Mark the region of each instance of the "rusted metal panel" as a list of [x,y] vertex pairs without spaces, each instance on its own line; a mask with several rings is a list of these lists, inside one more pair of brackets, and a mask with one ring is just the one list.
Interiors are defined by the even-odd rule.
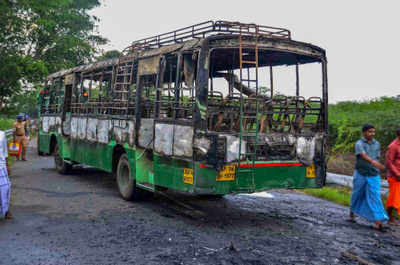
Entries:
[[93,142],[97,141],[97,131],[98,119],[96,118],[88,118],[87,123],[87,129],[86,136],[89,141]]
[[71,137],[75,139],[79,138],[78,137],[78,118],[76,117],[72,117],[71,120]]
[[299,160],[303,163],[307,165],[311,165],[313,162],[314,157],[315,153],[315,139],[314,137],[310,139],[304,137],[300,137],[297,139],[296,148],[296,154]]
[[97,140],[99,143],[108,144],[109,140],[109,134],[111,121],[107,119],[99,119],[97,123]]
[[128,123],[128,127],[129,127],[127,135],[128,139],[128,142],[129,146],[133,147],[135,143],[135,122],[133,121],[129,121]]
[[126,142],[131,146],[133,146],[134,142],[134,136],[135,130],[134,132],[135,125],[134,121],[120,120],[114,120],[112,121],[113,125],[113,131],[114,137],[117,143],[121,143],[122,144]]
[[[325,50],[317,46],[307,43],[300,42],[291,40],[275,39],[265,38],[259,38],[258,43],[258,48],[261,50],[281,51],[288,52],[295,54],[301,54],[303,55],[321,58],[325,58]],[[213,37],[208,38],[211,48],[233,48],[239,46],[239,40],[237,36],[217,36]],[[251,49],[254,45],[254,38],[249,38],[242,41],[242,47]]]
[[154,148],[155,152],[160,153],[160,154],[169,156],[173,155],[173,137],[174,125],[172,124],[163,124],[157,123],[155,126],[155,133]]
[[151,144],[153,141],[153,133],[154,119],[143,118],[141,121],[138,138],[138,142],[139,146],[144,148],[148,148],[152,149],[152,145]]
[[209,65],[208,67],[209,59],[209,47],[208,42],[203,42],[201,50],[199,54],[199,59],[198,64],[196,86],[195,90],[196,94],[196,102],[194,110],[194,121],[196,129],[205,130],[207,127],[207,103],[208,95],[209,73]]
[[68,69],[59,71],[48,76],[47,78],[48,80],[71,74],[72,73],[89,71],[95,69],[102,68],[115,65],[117,63],[119,58],[113,58],[106,60],[97,62],[90,64],[83,65]]
[[48,116],[44,116],[43,118],[42,116],[42,126],[41,126],[44,133],[48,133],[49,131],[49,118]]
[[174,134],[173,155],[175,156],[192,157],[193,153],[193,127],[189,126],[174,125]]
[[86,138],[87,118],[79,118],[78,121],[78,137],[80,140],[84,140]]
[[[226,145],[227,147],[226,159],[228,163],[229,162],[235,161],[238,159],[239,155],[239,148],[240,138],[232,135],[222,135],[226,137],[227,141]],[[246,141],[244,140],[242,140],[241,147],[240,146],[241,151],[242,152],[240,152],[242,156],[246,153]]]
[[156,57],[152,57],[139,60],[139,64],[138,71],[139,75],[144,75],[157,74],[158,70],[159,63],[160,59],[160,56],[154,56]]
[[74,77],[76,76],[73,74],[69,74],[65,76],[65,82],[64,80],[65,85],[72,85],[74,83],[75,79]]
[[56,117],[52,116],[50,116],[49,119],[49,127],[54,127],[56,123]]
[[195,69],[195,65],[196,61],[192,58],[192,54],[188,54],[190,55],[185,55],[183,56],[184,66],[183,72],[184,74],[185,82],[186,86],[191,87],[195,86],[194,85]]
[[305,137],[301,136],[297,138],[296,147],[296,156],[303,164],[308,165],[312,165],[314,162],[315,156],[321,154],[323,146],[323,135],[319,133],[312,137]]
[[71,133],[71,117],[70,113],[67,113],[65,118],[64,122],[62,122],[63,133],[66,135],[70,135]]
[[193,148],[194,148],[200,151],[203,156],[207,154],[208,153],[210,149],[211,143],[210,139],[209,139],[205,137],[199,137],[201,138],[196,138],[194,139]]
[[58,134],[61,135],[62,133],[62,122],[61,117],[57,116],[56,118],[55,116],[55,126],[57,129]]

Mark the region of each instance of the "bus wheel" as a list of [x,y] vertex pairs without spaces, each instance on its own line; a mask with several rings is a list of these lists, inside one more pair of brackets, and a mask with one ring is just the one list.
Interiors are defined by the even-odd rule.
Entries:
[[53,155],[54,155],[54,159],[57,171],[62,174],[66,174],[70,173],[72,169],[72,165],[68,163],[66,163],[62,156],[61,157],[60,150],[58,144],[56,144]]
[[129,200],[127,201],[133,200],[138,198],[140,192],[136,186],[136,183],[135,179],[131,177],[131,171],[130,166],[127,155],[126,154],[122,154],[119,160],[117,168],[117,182],[120,194],[124,200]]

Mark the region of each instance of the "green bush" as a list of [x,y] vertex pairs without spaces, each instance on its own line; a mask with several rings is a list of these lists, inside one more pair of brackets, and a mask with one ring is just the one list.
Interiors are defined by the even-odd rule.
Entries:
[[13,126],[14,120],[8,119],[0,119],[0,130],[7,130],[12,128]]
[[390,98],[384,97],[382,98],[370,101],[358,102],[343,102],[329,106],[329,142],[333,152],[338,152],[345,153],[353,151],[355,142],[361,137],[361,127],[366,123],[372,123],[376,128],[376,138],[381,144],[382,149],[384,151],[394,138],[396,129],[400,127],[400,115],[398,114],[400,109],[400,100],[396,98]]

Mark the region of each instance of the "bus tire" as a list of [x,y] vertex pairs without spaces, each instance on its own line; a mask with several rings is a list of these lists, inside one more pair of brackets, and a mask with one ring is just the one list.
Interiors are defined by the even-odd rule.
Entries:
[[132,172],[130,166],[128,159],[128,157],[126,154],[122,154],[119,159],[117,167],[116,176],[119,192],[122,198],[125,200],[129,201],[134,200],[139,198],[139,194],[140,192],[136,186],[136,182],[134,178],[131,177]]
[[65,161],[62,156],[61,157],[60,150],[58,144],[56,144],[53,155],[56,168],[57,171],[62,174],[67,174],[71,172],[72,170],[72,165],[66,162]]

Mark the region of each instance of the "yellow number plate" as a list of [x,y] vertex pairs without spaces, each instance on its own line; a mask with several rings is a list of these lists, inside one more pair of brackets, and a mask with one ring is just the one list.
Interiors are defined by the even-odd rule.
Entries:
[[235,178],[235,172],[236,166],[234,165],[226,165],[217,175],[216,181],[233,181]]
[[306,177],[309,178],[314,178],[316,177],[315,170],[315,166],[313,165],[309,166],[306,169]]
[[183,178],[183,182],[188,184],[192,184],[194,183],[193,170],[194,169],[188,168],[184,168]]

